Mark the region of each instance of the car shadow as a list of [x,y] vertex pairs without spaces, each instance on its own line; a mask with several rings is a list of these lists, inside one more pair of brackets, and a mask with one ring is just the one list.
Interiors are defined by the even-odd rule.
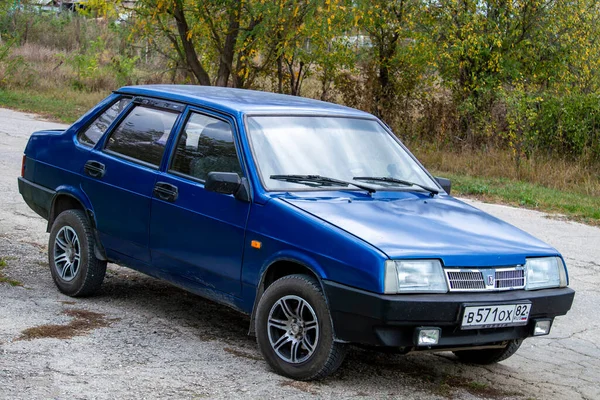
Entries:
[[[262,358],[254,338],[248,336],[250,317],[223,305],[210,301],[161,281],[125,268],[111,266],[100,293],[93,298],[95,303],[103,303],[108,307],[146,318],[150,318],[176,331],[190,333],[202,341],[214,341],[223,345],[223,350],[239,358],[241,362],[251,362],[254,368],[264,368],[265,372],[272,372]],[[496,398],[519,396],[521,393],[504,391],[494,384],[492,379],[495,369],[507,368],[500,365],[484,367],[460,364],[452,354],[412,353],[407,355],[384,353],[352,346],[342,367],[334,374],[323,381],[303,383],[299,386],[282,377],[282,385],[291,385],[308,393],[325,395],[329,392],[335,392],[337,387],[355,387],[357,396],[370,396],[363,390],[365,385],[385,391],[389,395],[394,395],[401,385],[413,387],[443,397],[450,397],[458,390],[477,396]]]

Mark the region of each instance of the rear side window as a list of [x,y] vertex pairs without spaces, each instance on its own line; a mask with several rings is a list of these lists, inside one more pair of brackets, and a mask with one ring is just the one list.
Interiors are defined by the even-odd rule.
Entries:
[[102,113],[83,131],[78,134],[78,138],[79,142],[87,145],[94,146],[121,112],[125,109],[132,99],[124,97],[118,100],[110,107]]
[[221,120],[201,114],[193,113],[179,136],[173,160],[170,170],[201,180],[206,180],[209,172],[234,172],[241,175],[242,173],[235,147],[232,130],[230,124]]
[[141,106],[137,106],[127,115],[111,135],[106,144],[105,149],[118,154],[155,166],[160,165],[168,137],[179,114],[178,113]]

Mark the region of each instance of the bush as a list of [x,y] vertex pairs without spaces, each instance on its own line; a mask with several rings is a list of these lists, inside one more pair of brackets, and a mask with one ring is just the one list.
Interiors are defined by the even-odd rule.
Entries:
[[540,103],[538,114],[533,127],[537,135],[537,143],[540,149],[548,148],[552,149],[560,155],[565,155],[571,158],[583,157],[596,160],[600,159],[600,137],[599,133],[600,123],[600,97],[596,94],[572,94],[565,96],[549,96]]
[[507,120],[508,130],[503,133],[508,142],[509,146],[519,153],[529,157],[532,151],[573,159],[582,158],[592,161],[600,159],[600,97],[596,94],[584,94],[580,93],[563,95],[550,93],[532,94],[519,90],[515,90],[505,97],[507,108]]

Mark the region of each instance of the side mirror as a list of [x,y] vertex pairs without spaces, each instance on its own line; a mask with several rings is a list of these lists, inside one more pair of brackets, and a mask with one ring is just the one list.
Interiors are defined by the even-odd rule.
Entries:
[[206,180],[204,186],[206,190],[227,195],[233,195],[238,199],[244,201],[249,202],[250,198],[248,184],[246,178],[240,178],[237,173],[221,172],[209,172]]
[[451,190],[451,181],[448,179],[440,177],[435,177],[436,180],[448,195],[450,194]]

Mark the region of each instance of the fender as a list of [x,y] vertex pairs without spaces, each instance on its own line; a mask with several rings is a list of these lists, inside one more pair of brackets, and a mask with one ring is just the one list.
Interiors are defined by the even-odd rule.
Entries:
[[261,284],[267,270],[276,262],[285,261],[294,262],[303,266],[310,270],[319,279],[329,279],[326,273],[317,261],[309,255],[301,251],[290,249],[284,249],[286,250],[281,250],[273,254],[265,260],[259,274],[261,277]]
[[52,199],[48,221],[47,232],[50,232],[54,219],[56,200],[59,196],[66,196],[70,197],[80,204],[82,208],[85,212],[92,226],[95,242],[94,251],[96,258],[103,260],[107,260],[106,254],[103,246],[100,240],[96,227],[95,215],[90,201],[86,194],[81,189],[71,186],[63,185],[56,188],[56,193]]
[[[267,259],[261,268],[260,273],[260,279],[256,290],[256,294],[252,310],[248,335],[255,336],[255,317],[258,304],[264,292],[263,286],[266,275],[271,266],[278,262],[285,261],[295,263],[311,271],[316,277],[321,287],[324,298],[329,309],[329,301],[326,294],[322,279],[327,279],[326,273],[319,264],[311,257],[304,253],[293,250],[285,250],[273,254],[272,256]],[[342,342],[336,338],[335,331],[334,330],[334,340]],[[333,327],[333,322],[330,315],[330,319]]]

